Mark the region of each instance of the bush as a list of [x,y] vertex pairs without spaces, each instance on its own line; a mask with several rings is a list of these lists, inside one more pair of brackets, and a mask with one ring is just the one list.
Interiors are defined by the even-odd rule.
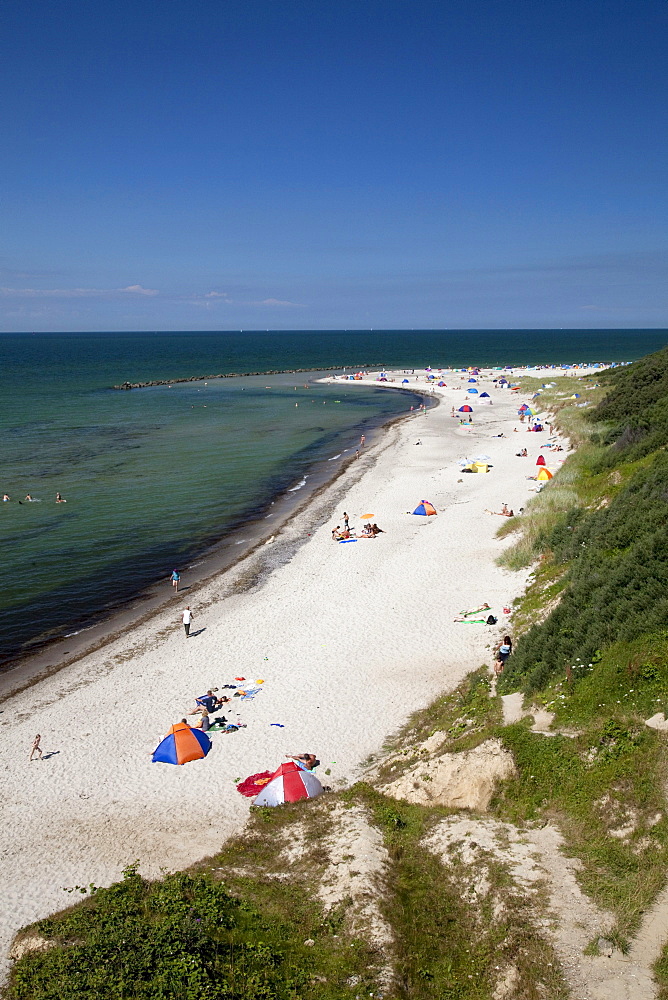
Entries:
[[124,880],[106,889],[97,889],[84,905],[35,925],[35,931],[56,945],[46,951],[28,953],[15,965],[6,994],[7,1000],[108,1000],[125,997],[138,1000],[198,1000],[202,997],[232,1000],[293,997],[298,982],[285,974],[283,955],[263,942],[264,932],[259,916],[233,898],[207,874],[175,873],[156,883],[146,882],[133,866],[126,870]]

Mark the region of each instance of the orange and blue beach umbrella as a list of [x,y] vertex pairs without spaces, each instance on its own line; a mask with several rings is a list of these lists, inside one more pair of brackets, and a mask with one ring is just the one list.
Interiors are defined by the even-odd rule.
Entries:
[[437,514],[437,512],[433,505],[428,501],[423,500],[416,508],[412,513],[416,515],[428,516]]
[[181,765],[191,761],[204,758],[211,748],[211,742],[206,733],[198,729],[194,729],[182,722],[172,726],[168,733],[155,750],[152,756],[152,761]]

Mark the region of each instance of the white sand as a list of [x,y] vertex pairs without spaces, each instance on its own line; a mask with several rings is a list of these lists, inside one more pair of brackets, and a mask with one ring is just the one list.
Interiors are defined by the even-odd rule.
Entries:
[[[449,412],[464,402],[467,384],[450,375],[440,407],[395,425],[271,544],[231,571],[174,600],[169,609],[1,705],[0,752],[3,765],[0,952],[4,955],[17,928],[73,902],[62,887],[113,882],[125,865],[137,859],[148,876],[184,866],[211,853],[244,825],[250,803],[235,790],[234,779],[277,766],[286,752],[316,751],[322,762],[320,778],[336,787],[361,775],[361,762],[415,711],[491,657],[489,649],[504,630],[503,610],[524,587],[526,574],[512,574],[494,565],[503,544],[494,535],[503,519],[483,513],[484,507],[498,510],[504,501],[516,510],[527,502],[537,455],[548,434],[527,434],[514,415],[523,397],[496,390],[488,379],[477,386],[492,393],[493,406],[475,405],[475,429],[460,428]],[[150,753],[162,736],[208,687],[234,682],[235,676],[266,680],[255,700],[233,705],[248,727],[230,735],[214,734],[210,756],[182,767],[151,763]],[[329,536],[345,509],[359,529],[359,516],[368,512],[386,533],[375,539],[340,545]],[[487,602],[500,620],[495,628],[452,623],[457,613]],[[486,475],[461,475],[458,459],[481,453],[491,456],[494,468]],[[259,585],[245,592],[231,585],[257,565],[266,569]],[[186,639],[179,618],[185,603],[193,604],[195,636]],[[408,514],[423,499],[432,500],[440,513],[429,519]],[[49,758],[28,763],[29,748],[37,731]],[[521,446],[529,448],[530,460],[514,457]],[[549,455],[548,464],[554,470],[564,455]]]

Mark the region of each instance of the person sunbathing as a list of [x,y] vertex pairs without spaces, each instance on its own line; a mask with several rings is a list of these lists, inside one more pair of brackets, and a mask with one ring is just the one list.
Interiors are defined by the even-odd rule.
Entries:
[[467,611],[462,611],[457,618],[454,619],[455,622],[460,622],[465,621],[473,615],[486,612],[490,610],[490,606],[488,603],[484,603],[483,605],[475,609]]
[[302,769],[311,771],[321,763],[314,754],[305,753],[300,755],[294,755],[286,754],[287,757],[291,759]]
[[375,537],[375,534],[370,524],[366,524],[363,528],[361,535],[361,537]]
[[372,531],[374,535],[375,536],[380,533],[385,533],[383,529],[380,529],[376,523],[375,522],[372,526]]
[[206,707],[200,706],[198,710],[200,714],[200,719],[198,723],[190,728],[196,729],[200,729],[206,732],[210,726],[210,720],[209,713]]
[[222,699],[218,699],[212,690],[208,689],[205,695],[197,697],[195,700],[195,708],[187,714],[192,715],[196,714],[203,708],[210,712],[212,712],[222,704]]

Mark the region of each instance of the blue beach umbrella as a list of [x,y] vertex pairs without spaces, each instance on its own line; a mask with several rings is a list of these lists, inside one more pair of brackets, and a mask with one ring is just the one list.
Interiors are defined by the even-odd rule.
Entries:
[[409,380],[407,379],[403,379],[402,381],[402,385],[404,383],[409,383]]
[[153,762],[160,762],[181,765],[190,761],[204,758],[211,749],[211,742],[206,733],[201,730],[192,728],[185,723],[178,723],[171,727],[168,733],[153,753],[152,758]]
[[470,394],[478,394],[478,390],[474,388],[471,388],[466,391]]

